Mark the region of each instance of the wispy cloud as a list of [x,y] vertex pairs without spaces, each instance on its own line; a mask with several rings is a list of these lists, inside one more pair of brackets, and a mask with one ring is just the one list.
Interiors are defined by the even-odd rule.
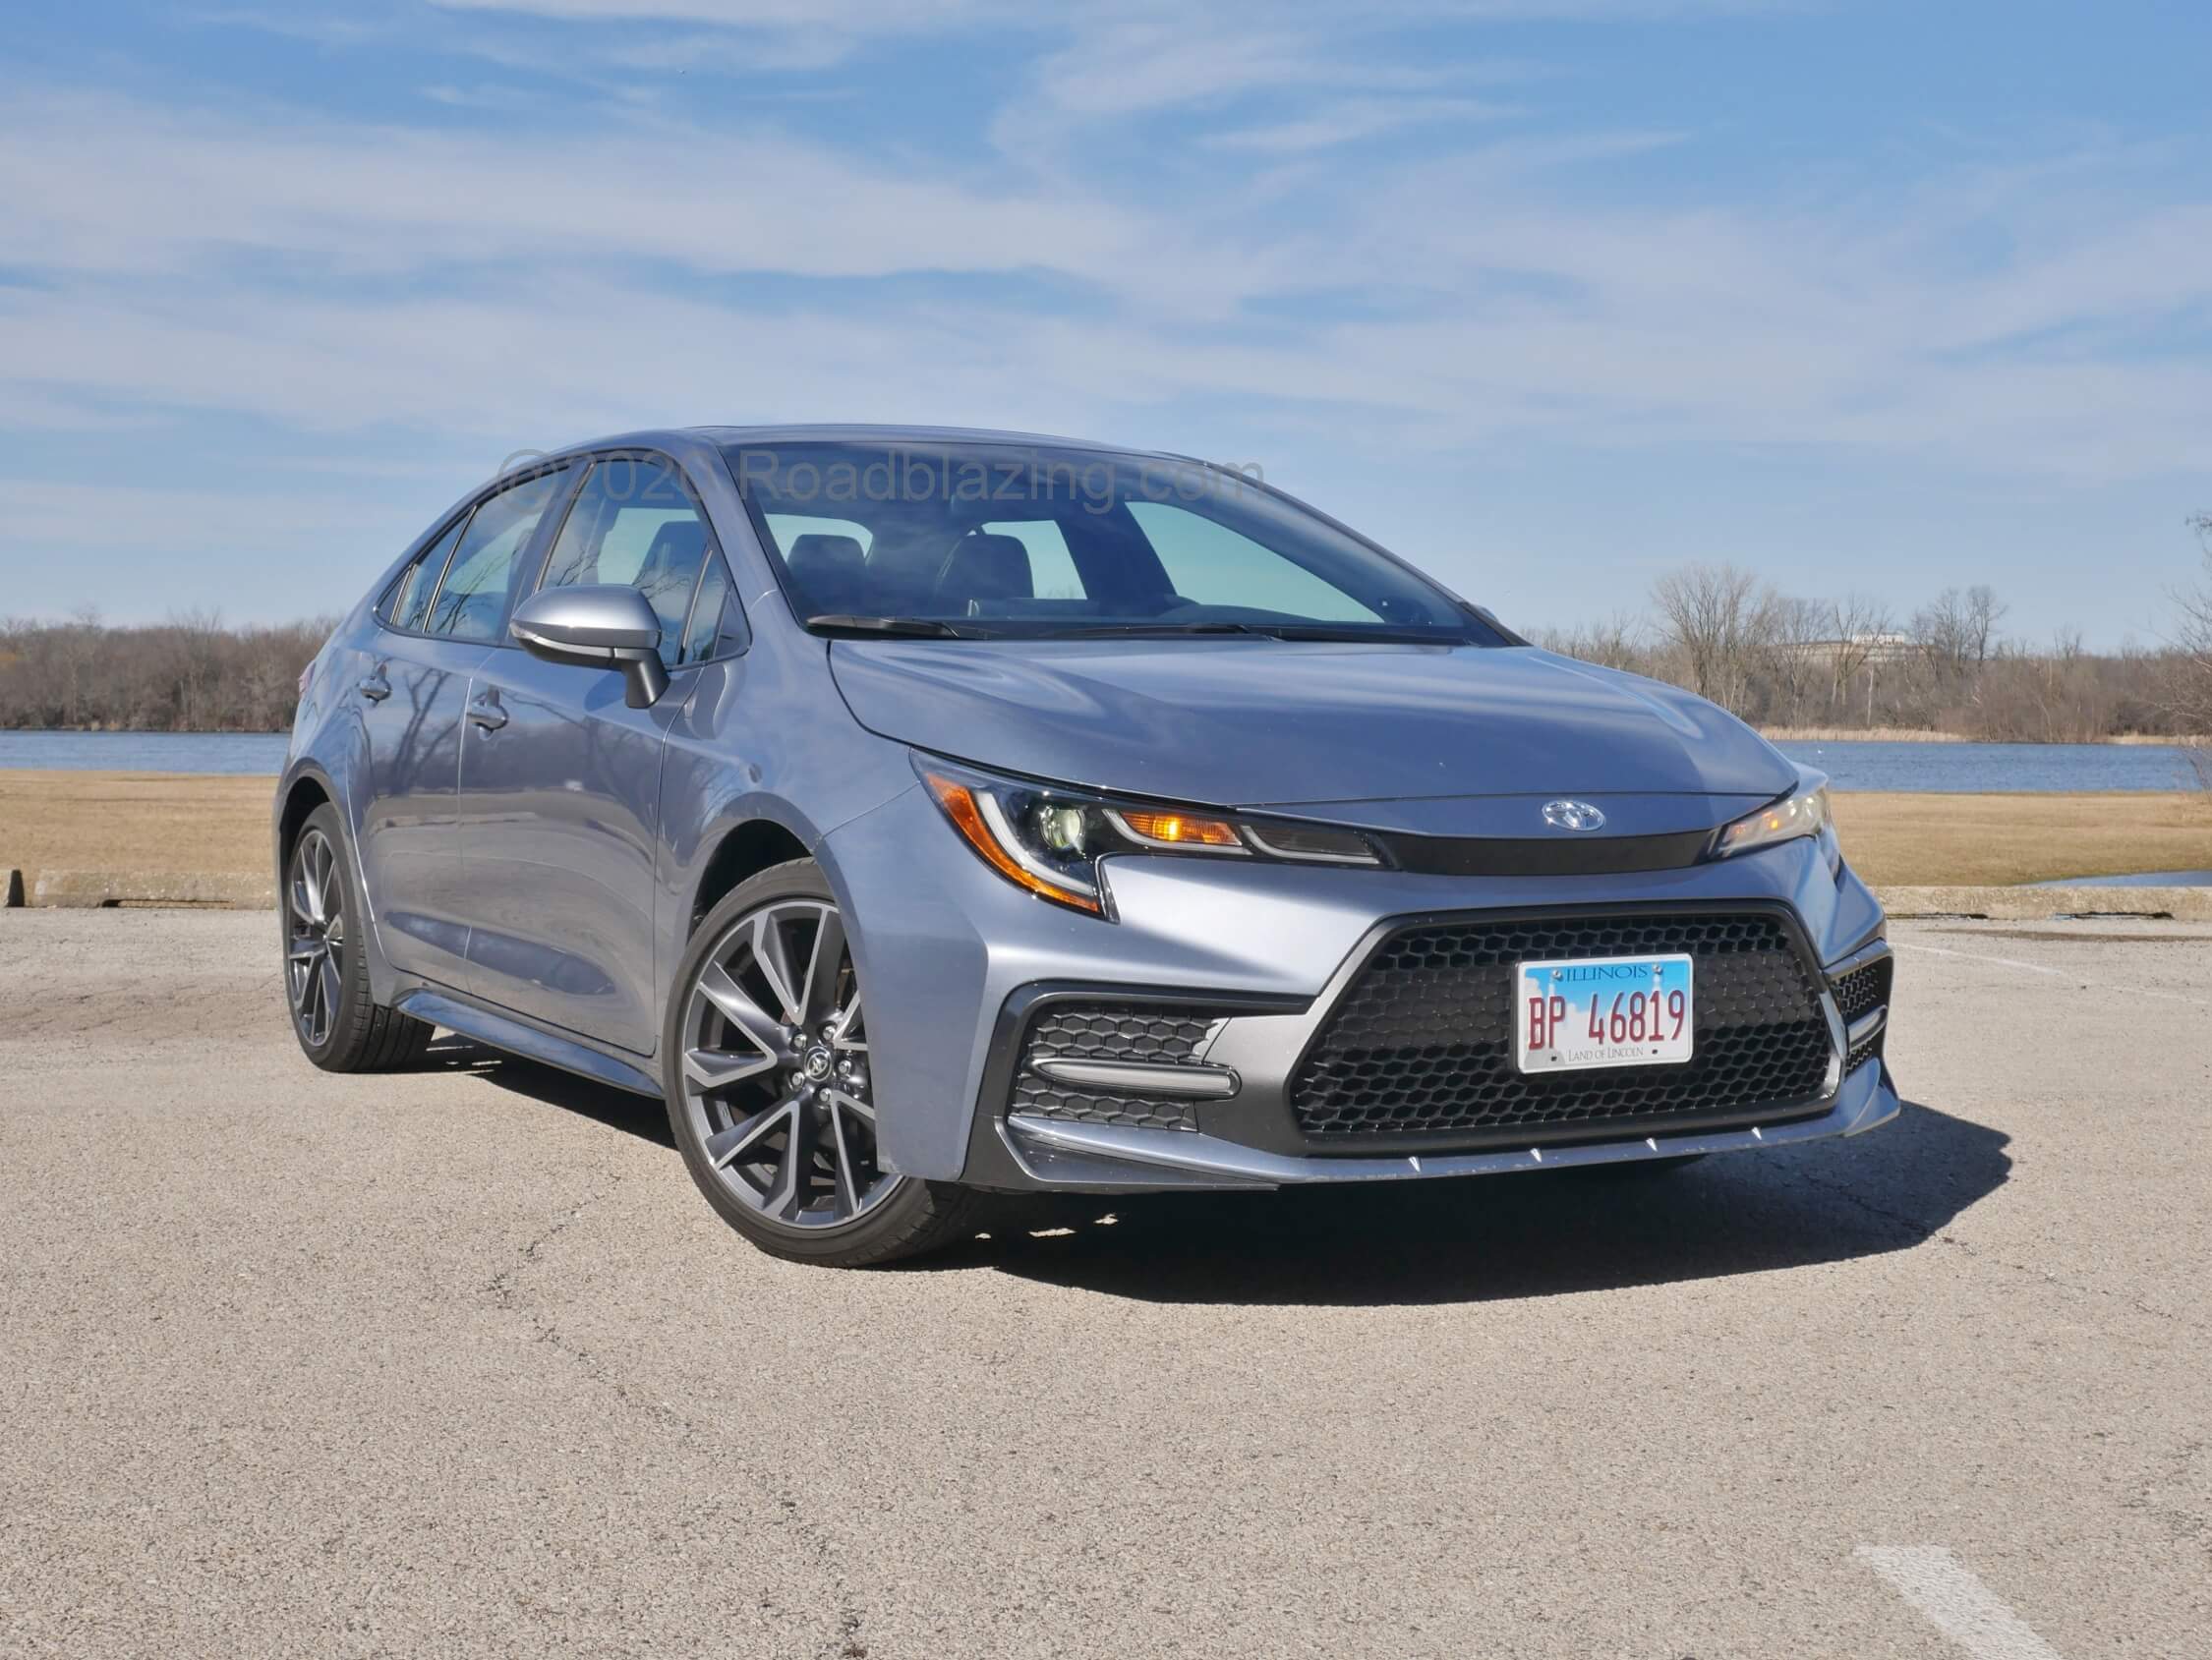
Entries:
[[[1213,3],[1019,10],[993,0],[444,0],[321,28],[310,16],[227,14],[227,24],[289,29],[340,63],[405,58],[388,99],[319,102],[291,81],[163,92],[89,72],[75,86],[0,86],[0,424],[25,441],[160,430],[187,452],[208,422],[250,423],[324,458],[325,529],[361,537],[393,529],[367,488],[395,439],[486,467],[510,448],[658,422],[859,416],[1033,427],[1143,439],[1203,428],[1242,452],[1264,440],[1399,469],[1520,443],[1601,455],[1795,451],[1961,470],[2017,487],[2107,484],[2204,468],[2212,440],[2212,195],[2179,156],[2090,138],[2012,150],[1924,139],[1872,175],[1840,157],[1810,178],[1728,171],[1710,132],[1610,110],[1569,62],[1483,52],[1465,18],[1714,14],[1726,6],[1287,2],[1257,14]],[[46,492],[0,545],[82,508],[85,498]],[[119,546],[146,532],[150,510],[72,532]],[[200,541],[220,542],[212,498],[189,493],[158,505],[207,519]],[[306,487],[279,491],[287,535],[319,512]]]
[[[1916,204],[1805,201],[1778,207],[1554,202],[1556,172],[1657,142],[1647,134],[1506,142],[1436,156],[1374,190],[1361,178],[1316,180],[1289,219],[1226,204],[1203,215],[1140,190],[1066,197],[1011,168],[961,177],[866,161],[776,131],[575,136],[362,126],[300,113],[206,114],[90,95],[19,101],[0,120],[0,263],[68,279],[0,293],[0,364],[20,409],[127,401],[237,409],[294,422],[415,422],[477,429],[562,410],[588,428],[596,410],[648,420],[655,409],[926,410],[967,389],[978,417],[1016,398],[1062,424],[1191,395],[1362,409],[1394,437],[1445,448],[1508,429],[1575,429],[1588,437],[1879,445],[2038,470],[2158,470],[2201,457],[2212,380],[2126,350],[2131,332],[2212,302],[2212,204],[2103,205],[2086,221],[2047,223],[2040,198],[1996,190],[1961,220],[1962,184]],[[997,305],[899,285],[959,272],[1018,285]],[[500,395],[426,399],[424,385],[466,369],[498,380]],[[594,315],[620,316],[626,370],[593,353]],[[1336,304],[1349,292],[1389,298],[1379,315]]]
[[1438,123],[1503,119],[1517,112],[1512,108],[1472,99],[1443,97],[1383,99],[1370,97],[1327,103],[1295,120],[1243,127],[1208,135],[1205,142],[1215,148],[1283,154],[1322,149]]

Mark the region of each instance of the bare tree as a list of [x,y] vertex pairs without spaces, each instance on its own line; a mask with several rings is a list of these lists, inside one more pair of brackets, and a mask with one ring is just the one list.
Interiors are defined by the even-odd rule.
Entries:
[[1977,668],[1988,661],[1995,646],[1997,626],[2008,612],[2009,606],[1999,599],[1994,590],[1985,584],[1968,588],[1965,597],[1965,616],[1967,639],[1972,651],[1972,659]]
[[1831,660],[1830,708],[1833,715],[1843,702],[1860,673],[1867,676],[1866,694],[1867,719],[1871,725],[1874,689],[1874,661],[1895,627],[1889,605],[1873,597],[1854,593],[1831,602],[1829,616],[1834,639]]
[[1931,666],[1951,681],[1962,678],[1969,664],[1977,661],[1976,624],[1967,595],[1956,588],[1945,590],[1913,615],[1909,631],[1914,642]]
[[2173,597],[2178,615],[2174,636],[2175,659],[2172,670],[2171,706],[2189,734],[2212,739],[2212,514],[2198,514],[2189,521],[2203,548],[2203,574],[2197,585],[2176,591]]
[[1773,683],[1783,724],[1801,723],[1809,695],[1831,676],[1830,659],[1834,643],[1828,638],[1832,606],[1821,601],[1783,598],[1772,601],[1761,647],[1761,659]]
[[1663,632],[1682,657],[1692,690],[1732,710],[1743,710],[1753,658],[1771,636],[1776,598],[1754,574],[1729,564],[1697,563],[1663,575],[1654,586],[1653,597]]
[[1591,624],[1571,628],[1543,630],[1538,641],[1546,650],[1610,668],[1641,672],[1650,671],[1649,654],[1644,641],[1645,626],[1641,620],[1623,611]]

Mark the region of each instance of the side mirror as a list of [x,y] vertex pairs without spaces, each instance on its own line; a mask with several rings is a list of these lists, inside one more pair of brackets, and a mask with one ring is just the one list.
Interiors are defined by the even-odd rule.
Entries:
[[541,590],[517,606],[509,622],[509,635],[536,658],[569,665],[622,669],[629,708],[649,708],[666,693],[669,681],[658,652],[662,632],[659,617],[639,590],[625,585],[589,585]]

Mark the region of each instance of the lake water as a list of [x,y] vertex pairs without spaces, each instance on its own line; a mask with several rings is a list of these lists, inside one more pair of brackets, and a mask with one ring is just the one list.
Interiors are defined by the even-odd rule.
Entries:
[[203,773],[274,774],[281,772],[289,741],[287,734],[227,734],[129,732],[0,731],[0,768],[133,771]]
[[1994,791],[2168,791],[2194,788],[2197,780],[2187,755],[2180,747],[2161,745],[2052,745],[1840,741],[1784,743],[1780,746],[1795,762],[1827,772],[1837,791],[1878,790],[1963,793]]
[[[2185,754],[2178,747],[2143,745],[2013,745],[1837,741],[1782,745],[1792,759],[1830,773],[1836,789],[1963,792],[1993,791],[2171,790],[2189,788],[2196,782]],[[29,768],[272,774],[280,771],[288,742],[285,734],[91,733],[0,730],[0,768]]]

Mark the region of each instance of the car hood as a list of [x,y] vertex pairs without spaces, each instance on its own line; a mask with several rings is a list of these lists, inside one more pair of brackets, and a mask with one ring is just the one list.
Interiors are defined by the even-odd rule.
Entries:
[[1378,813],[1362,804],[1482,797],[1672,798],[1672,811],[1629,813],[1642,830],[1716,822],[1796,785],[1795,766],[1724,711],[1676,689],[1532,649],[1230,640],[833,642],[829,656],[838,685],[859,722],[879,735],[994,769],[1119,793],[1228,807],[1301,806],[1316,817],[1438,831],[1451,820],[1480,834],[1466,815],[1428,811]]

